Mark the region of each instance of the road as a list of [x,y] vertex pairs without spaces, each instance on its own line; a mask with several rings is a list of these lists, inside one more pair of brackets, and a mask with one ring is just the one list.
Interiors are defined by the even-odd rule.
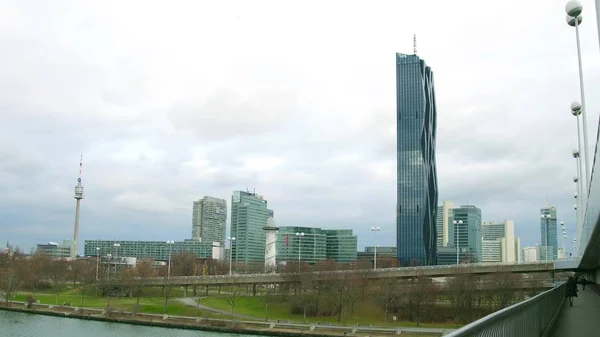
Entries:
[[[200,304],[198,304],[195,298],[177,298],[176,301],[189,306],[196,308],[196,307],[202,310],[216,313],[231,316],[231,311],[217,309]],[[256,317],[239,314],[234,313],[233,317],[249,320],[262,320]],[[198,300],[202,300],[201,296]]]

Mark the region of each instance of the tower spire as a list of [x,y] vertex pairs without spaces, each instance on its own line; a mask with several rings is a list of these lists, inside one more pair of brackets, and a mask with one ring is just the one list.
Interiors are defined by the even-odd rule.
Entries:
[[416,34],[413,34],[413,50],[415,56],[417,53],[417,45]]
[[82,179],[82,154],[80,155],[79,172],[78,183],[80,183],[81,185]]

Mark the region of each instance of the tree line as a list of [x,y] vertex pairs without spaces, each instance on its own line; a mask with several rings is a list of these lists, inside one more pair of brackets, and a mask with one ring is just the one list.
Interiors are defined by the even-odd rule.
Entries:
[[[519,289],[526,279],[518,274],[493,274],[481,276],[469,273],[467,267],[464,272],[451,277],[435,279],[420,275],[407,279],[371,279],[372,267],[369,261],[356,261],[352,263],[338,263],[334,261],[323,261],[313,265],[291,262],[277,268],[277,272],[284,275],[285,282],[281,284],[262,284],[253,286],[258,291],[250,293],[246,285],[227,286],[221,295],[226,297],[233,313],[241,298],[245,296],[259,296],[264,305],[266,319],[268,319],[269,305],[277,301],[285,303],[289,312],[304,317],[335,317],[341,324],[359,305],[377,305],[383,313],[382,319],[387,322],[395,317],[399,320],[421,323],[425,321],[466,323],[522,300],[526,296],[535,295],[542,287],[542,278],[533,280],[540,286],[531,290]],[[6,301],[13,300],[17,291],[31,291],[33,302],[37,291],[56,293],[56,305],[60,294],[65,288],[78,289],[81,303],[68,303],[72,305],[81,305],[86,294],[91,291],[107,298],[107,308],[111,307],[111,298],[125,296],[138,297],[134,310],[139,310],[139,300],[147,289],[140,278],[166,276],[170,269],[165,265],[159,265],[148,259],[141,259],[133,266],[128,267],[101,262],[95,258],[78,259],[71,261],[51,258],[42,254],[27,256],[18,250],[11,254],[0,254],[0,294]],[[173,254],[169,276],[198,276],[228,273],[229,266],[227,261],[202,260],[187,252]],[[164,297],[165,313],[169,300],[171,286],[165,282],[160,295]],[[348,270],[344,273],[328,273],[337,270]],[[328,277],[322,277],[321,273],[327,273]]]

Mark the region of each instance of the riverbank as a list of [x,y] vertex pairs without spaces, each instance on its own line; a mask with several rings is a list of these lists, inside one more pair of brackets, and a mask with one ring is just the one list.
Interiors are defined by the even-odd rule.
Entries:
[[315,324],[309,325],[290,323],[277,322],[228,320],[142,313],[135,314],[130,312],[116,311],[108,311],[101,309],[36,304],[30,309],[26,308],[25,303],[19,302],[12,302],[8,307],[5,302],[0,304],[0,310],[53,316],[97,321],[182,329],[271,336],[287,336],[292,337],[308,336],[325,337],[345,335],[378,337],[401,333],[404,336],[438,337],[452,330],[442,329],[392,328],[384,328],[365,326],[332,326]]

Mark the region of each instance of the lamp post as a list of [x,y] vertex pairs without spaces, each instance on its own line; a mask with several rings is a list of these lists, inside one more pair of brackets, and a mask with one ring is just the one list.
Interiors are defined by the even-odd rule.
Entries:
[[100,251],[100,247],[96,247],[96,254],[97,258],[96,268],[96,281],[98,281],[99,277],[99,263]]
[[169,247],[168,260],[168,270],[167,279],[171,278],[170,277],[171,264],[171,260],[172,244],[175,242],[171,240],[166,241],[166,242]]
[[380,227],[371,227],[371,231],[375,232],[374,233],[375,238],[374,255],[374,270],[378,269],[377,268],[377,232],[380,231]]
[[[579,31],[579,26],[582,21],[582,5],[576,0],[571,0],[566,4],[565,9],[567,15],[566,20],[569,25],[575,27],[579,72],[581,103],[580,108],[582,120],[584,148],[583,147],[586,178],[584,181],[586,182],[584,195],[587,196],[589,187],[590,174],[589,163],[588,139],[587,134],[587,121],[586,112],[587,106],[585,102],[584,86],[582,64]],[[573,110],[573,103],[572,108]]]
[[300,272],[301,254],[301,241],[302,237],[306,234],[303,232],[299,232],[301,233],[296,232],[295,234],[298,238],[299,239],[298,250],[298,269]]
[[459,255],[460,249],[460,238],[459,225],[462,225],[464,221],[460,220],[454,220],[453,222],[455,230],[456,244],[457,249],[456,254],[456,264],[459,265],[460,263]]
[[229,263],[229,275],[232,275],[232,264],[233,246],[234,241],[235,243],[236,237],[228,237],[228,241],[230,242],[230,246]]
[[566,254],[565,252],[565,248],[566,234],[565,225],[564,221],[561,221],[562,232],[563,236],[563,243],[562,247],[563,251],[563,257],[564,259]]
[[540,219],[544,220],[544,233],[545,231],[544,238],[545,242],[544,249],[544,256],[542,260],[543,262],[547,261],[548,245],[548,231],[549,227],[548,223],[551,216],[550,214],[542,214]]
[[111,255],[110,253],[106,255],[108,259],[107,264],[107,269],[108,273],[107,274],[108,280],[110,280],[110,261],[112,258],[112,253]]
[[113,245],[115,249],[114,263],[115,275],[116,278],[117,272],[117,263],[118,249],[120,246],[120,244],[118,243],[116,243]]

